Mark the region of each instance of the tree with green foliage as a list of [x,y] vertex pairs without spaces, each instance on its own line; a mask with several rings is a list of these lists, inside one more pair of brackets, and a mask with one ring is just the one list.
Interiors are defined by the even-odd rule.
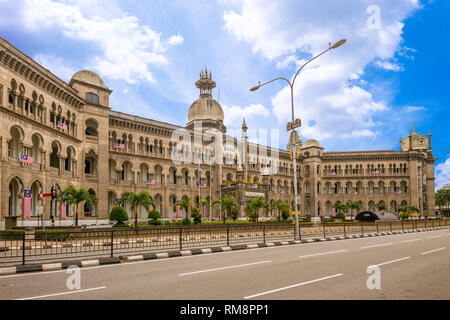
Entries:
[[290,216],[290,207],[287,201],[283,201],[282,203],[281,201],[281,216],[284,221],[288,220]]
[[143,206],[146,210],[148,213],[150,206],[155,207],[156,207],[156,205],[152,196],[146,191],[141,192],[138,194],[132,191],[128,192],[124,193],[122,197],[120,198],[119,203],[124,204],[129,204],[130,208],[133,212],[135,217],[135,227],[139,226],[138,225],[137,218],[138,220],[138,207]]
[[225,193],[222,197],[217,200],[213,201],[213,205],[218,204],[220,204],[221,212],[223,212],[224,213],[223,218],[223,222],[226,223],[226,218],[231,215],[232,209],[238,207],[238,205],[234,197],[233,196],[229,196]]
[[336,212],[336,217],[340,218],[344,218],[347,212],[348,212],[348,208],[346,204],[341,202],[339,200],[335,202],[334,207],[336,209],[337,213]]
[[439,214],[442,215],[442,208],[444,208],[444,211],[448,211],[450,202],[450,189],[439,189],[435,194],[435,202],[439,209]]
[[153,225],[160,225],[163,223],[157,219],[160,219],[161,217],[161,216],[160,212],[154,209],[150,211],[149,210],[148,217],[149,219],[148,224]]
[[110,220],[113,221],[117,221],[117,223],[113,226],[116,227],[122,227],[129,226],[123,222],[128,221],[128,215],[125,209],[126,208],[124,208],[120,206],[115,206],[111,209],[110,216]]
[[201,198],[199,201],[199,202],[198,206],[201,211],[203,207],[205,211],[205,216],[206,214],[206,207],[209,207],[210,205],[209,201],[208,201],[205,199]]
[[387,205],[381,200],[374,206],[381,212],[382,212],[386,210],[387,210]]
[[256,222],[258,222],[259,216],[259,209],[263,208],[267,208],[267,203],[264,198],[265,197],[259,197],[252,200],[251,199],[251,204],[253,207],[255,218]]
[[238,219],[239,211],[236,207],[233,207],[231,211],[231,218],[234,220],[232,221],[236,221]]
[[193,208],[192,204],[191,199],[190,197],[186,197],[179,202],[175,203],[173,207],[173,210],[177,210],[178,205],[182,211],[183,210],[184,210],[186,214],[184,219],[182,221],[183,224],[190,224],[189,213]]
[[195,225],[200,224],[202,221],[202,216],[199,209],[200,208],[194,207],[192,210],[191,216]]
[[357,212],[361,210],[361,206],[360,202],[356,201],[348,201],[346,204],[347,208],[350,209],[352,219],[353,221],[353,210],[356,210]]
[[83,188],[77,189],[72,186],[70,186],[66,189],[60,192],[60,200],[68,205],[75,205],[75,225],[78,226],[78,220],[79,204],[85,201],[85,205],[90,209],[94,204],[98,204],[98,199],[95,195],[90,193],[90,192]]

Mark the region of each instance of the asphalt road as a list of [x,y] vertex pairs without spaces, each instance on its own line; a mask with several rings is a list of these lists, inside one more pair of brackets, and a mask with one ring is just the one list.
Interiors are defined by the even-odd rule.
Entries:
[[[67,289],[66,283],[70,275],[66,270],[6,276],[0,277],[0,299],[136,299],[202,300],[221,299],[225,300],[300,299],[450,299],[450,230],[435,231],[304,244],[265,248],[164,259],[80,269],[81,288],[72,290]],[[373,265],[379,266],[381,289],[368,290],[366,283],[370,275],[366,268]]]

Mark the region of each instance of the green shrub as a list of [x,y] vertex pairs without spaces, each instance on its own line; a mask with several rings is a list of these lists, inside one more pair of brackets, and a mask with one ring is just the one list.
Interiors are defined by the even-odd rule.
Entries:
[[153,210],[148,213],[148,218],[153,220],[157,220],[157,219],[161,218],[161,214],[156,210]]
[[0,239],[3,240],[19,240],[23,239],[23,237],[24,231],[20,230],[5,230],[7,231],[1,230],[0,233]]
[[401,212],[399,216],[400,216],[400,218],[404,220],[404,219],[408,219],[409,218],[409,214],[405,212]]
[[129,225],[125,223],[121,222],[119,222],[115,224],[114,223],[113,228],[122,228],[129,227]]
[[185,225],[189,225],[193,222],[188,218],[183,218],[181,222],[181,224]]
[[200,212],[198,208],[196,206],[192,211],[191,216],[195,225],[200,224],[202,221],[202,217]]
[[235,221],[237,220],[239,212],[237,208],[232,208],[231,215],[232,220]]
[[281,216],[284,221],[288,220],[288,219],[290,216],[290,211],[288,210],[282,210],[281,212]]
[[61,240],[63,241],[74,237],[75,234],[68,231],[55,230],[47,231],[40,230],[36,230],[35,233],[35,240],[49,240],[53,241],[57,240]]
[[160,225],[163,223],[157,219],[161,218],[161,214],[156,210],[152,210],[148,213],[148,217],[150,220],[148,222],[149,225]]
[[116,206],[112,208],[110,214],[110,220],[113,221],[117,221],[117,224],[119,224],[123,222],[128,221],[128,215],[126,209],[120,206]]

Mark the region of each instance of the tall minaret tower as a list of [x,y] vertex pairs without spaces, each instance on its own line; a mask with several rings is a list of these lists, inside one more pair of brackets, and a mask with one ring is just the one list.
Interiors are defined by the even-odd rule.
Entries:
[[248,151],[247,136],[247,130],[248,128],[244,117],[242,125],[242,140],[243,158],[242,162],[243,164],[244,178],[244,182],[247,182],[248,180],[248,159],[247,155]]

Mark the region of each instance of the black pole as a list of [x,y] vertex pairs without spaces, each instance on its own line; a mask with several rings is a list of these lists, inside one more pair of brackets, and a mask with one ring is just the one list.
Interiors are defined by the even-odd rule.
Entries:
[[179,239],[180,245],[180,252],[182,249],[182,227],[180,227]]
[[267,242],[265,240],[265,226],[263,226],[263,243]]
[[113,258],[114,250],[114,231],[111,231],[111,258]]
[[23,234],[22,249],[22,265],[25,265],[25,251],[26,235],[25,230]]
[[344,228],[344,236],[346,239],[346,228],[345,223],[343,224]]
[[227,246],[229,246],[229,230],[230,226],[227,226]]

